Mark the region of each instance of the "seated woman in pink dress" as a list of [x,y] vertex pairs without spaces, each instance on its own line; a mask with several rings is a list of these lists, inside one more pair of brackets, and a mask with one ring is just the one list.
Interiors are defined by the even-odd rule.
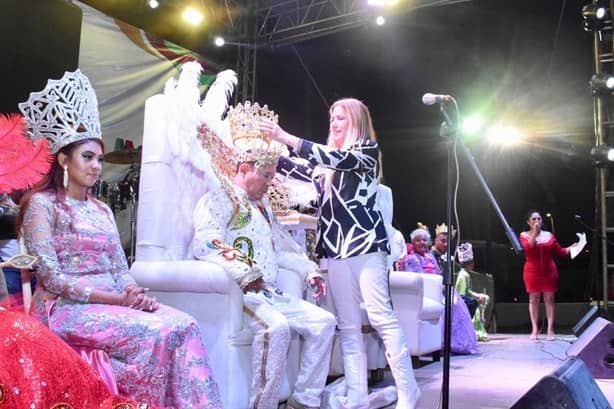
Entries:
[[[434,255],[429,250],[431,243],[431,239],[429,231],[426,228],[422,227],[413,231],[410,235],[411,242],[407,246],[407,255],[402,258],[399,263],[399,270],[403,271],[418,272],[430,274],[442,274]],[[453,288],[452,321],[451,346],[450,351],[457,354],[472,354],[479,353],[476,336],[470,314],[465,303]],[[445,326],[442,326],[442,330],[445,330]]]
[[[67,74],[59,81],[51,80],[43,92],[31,94],[29,101],[20,105],[32,134],[50,139],[54,156],[49,174],[22,199],[18,223],[28,253],[39,258],[36,271],[37,287],[33,297],[32,314],[70,345],[104,350],[110,358],[120,394],[149,404],[175,408],[218,408],[222,406],[217,385],[212,375],[198,325],[191,316],[156,302],[130,275],[113,216],[109,207],[92,196],[91,188],[102,171],[103,150],[95,95],[87,77],[77,71]],[[75,97],[75,111],[70,107]]]

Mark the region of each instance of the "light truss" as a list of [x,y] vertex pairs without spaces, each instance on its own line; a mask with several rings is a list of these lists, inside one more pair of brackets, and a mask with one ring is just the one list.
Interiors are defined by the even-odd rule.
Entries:
[[[258,48],[265,46],[274,46],[289,45],[359,27],[370,21],[381,9],[369,6],[366,0],[222,0],[226,11],[228,32],[240,43],[237,58],[237,71],[240,75],[239,88],[236,97],[240,100],[253,99],[255,94],[256,57]],[[470,1],[471,0],[410,0],[388,12],[392,14],[403,14],[420,8],[441,6]]]
[[[382,9],[367,5],[367,0],[275,0],[269,1],[264,0],[255,2],[255,18],[257,26],[256,39],[259,45],[276,45],[291,44],[343,31],[361,26],[371,20],[371,18]],[[388,13],[401,14],[421,8],[445,5],[462,2],[471,0],[418,0],[396,8]]]

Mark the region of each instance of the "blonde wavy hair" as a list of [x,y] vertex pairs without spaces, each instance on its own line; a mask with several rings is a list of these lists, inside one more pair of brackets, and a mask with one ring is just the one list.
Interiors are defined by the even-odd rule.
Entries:
[[[353,98],[343,98],[334,102],[329,109],[329,117],[332,116],[333,111],[336,107],[340,107],[348,117],[348,128],[341,147],[335,144],[334,137],[329,126],[329,133],[326,146],[336,149],[346,150],[356,143],[362,143],[368,140],[377,142],[376,134],[373,126],[370,112],[367,106],[360,100]],[[334,171],[331,169],[326,169],[326,176],[325,189],[326,195],[330,193]],[[383,176],[381,150],[378,159],[378,179]]]
[[341,149],[345,149],[358,142],[362,142],[368,140],[377,141],[376,135],[373,127],[370,113],[366,105],[360,100],[353,98],[343,98],[334,102],[329,109],[329,117],[337,106],[342,108],[348,116],[349,124],[347,132],[342,146],[339,147],[334,144],[334,138],[329,129],[329,134],[327,144],[330,147]]

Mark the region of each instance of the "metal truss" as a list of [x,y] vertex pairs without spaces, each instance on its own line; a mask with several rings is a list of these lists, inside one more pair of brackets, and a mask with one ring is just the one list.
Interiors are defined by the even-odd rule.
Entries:
[[[274,46],[289,45],[351,29],[366,24],[379,10],[368,5],[366,0],[223,0],[228,22],[228,32],[238,41],[237,70],[240,76],[239,88],[235,98],[239,100],[253,99],[255,94],[255,79],[258,48],[264,46]],[[447,5],[471,0],[417,0],[395,8],[394,13],[401,14],[421,8]]]
[[[256,38],[260,45],[276,45],[291,44],[327,35],[361,26],[369,21],[376,13],[382,11],[367,4],[367,0],[276,0],[270,1],[260,0],[254,6],[257,27]],[[421,0],[409,5],[398,7],[393,13],[400,14],[420,8],[444,5],[470,0]]]
[[[597,202],[596,210],[598,231],[605,232],[600,238],[601,261],[600,265],[601,269],[602,286],[604,307],[607,313],[609,306],[609,290],[614,284],[614,255],[609,249],[608,241],[614,240],[614,167],[597,167],[595,171],[596,175],[596,186],[595,186]],[[614,146],[614,98],[613,94],[594,93],[593,103],[594,115],[595,146]],[[612,23],[610,19],[602,29],[594,31],[593,42],[593,58],[594,72],[610,74],[614,73],[614,48]],[[609,0],[610,11],[614,1]],[[598,251],[596,242],[593,251]]]

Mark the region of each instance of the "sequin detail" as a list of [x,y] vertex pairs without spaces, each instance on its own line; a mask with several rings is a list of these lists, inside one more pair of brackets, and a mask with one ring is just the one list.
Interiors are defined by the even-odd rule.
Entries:
[[[252,241],[247,237],[243,236],[240,236],[235,239],[233,243],[233,247],[241,251],[242,251],[243,254],[247,253],[247,257],[248,257],[253,260],[254,254],[254,249]],[[241,245],[244,244],[246,248],[246,249]]]
[[251,208],[248,207],[246,211],[239,211],[235,218],[231,222],[229,229],[232,230],[238,230],[244,228],[252,219],[252,215]]

